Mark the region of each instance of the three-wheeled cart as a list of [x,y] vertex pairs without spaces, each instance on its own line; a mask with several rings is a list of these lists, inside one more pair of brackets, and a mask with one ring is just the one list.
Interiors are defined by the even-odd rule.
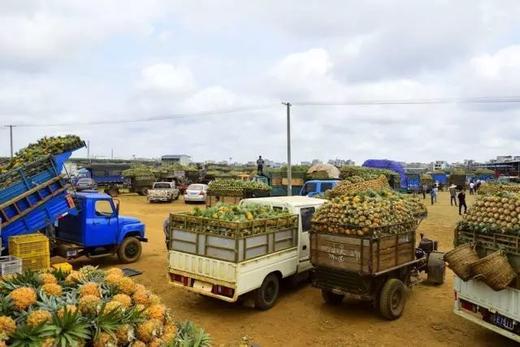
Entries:
[[372,303],[374,308],[378,309],[384,318],[391,320],[399,318],[404,310],[407,294],[407,288],[420,281],[420,272],[426,272],[429,283],[442,284],[444,280],[445,266],[443,259],[443,253],[437,251],[437,242],[421,237],[419,247],[415,247],[416,240],[415,233],[418,223],[411,223],[404,232],[396,234],[387,234],[380,232],[364,236],[316,232],[317,228],[313,228],[310,235],[311,257],[311,262],[315,267],[313,279],[313,286],[321,289],[323,298],[328,304],[337,304],[341,303],[346,294]]

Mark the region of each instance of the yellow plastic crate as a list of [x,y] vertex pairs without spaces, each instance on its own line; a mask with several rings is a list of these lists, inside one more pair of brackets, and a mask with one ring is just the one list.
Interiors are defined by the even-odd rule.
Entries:
[[35,271],[44,270],[50,268],[50,256],[48,255],[39,255],[41,256],[22,258],[22,267],[23,271],[30,270]]
[[63,263],[58,263],[50,265],[54,268],[54,269],[63,271],[64,272],[71,272],[73,269],[72,265],[66,262],[61,262]]
[[49,246],[49,239],[44,235],[40,233],[31,234],[14,236],[9,237],[9,254],[16,256],[23,259],[31,257],[45,256],[49,257],[50,253]]

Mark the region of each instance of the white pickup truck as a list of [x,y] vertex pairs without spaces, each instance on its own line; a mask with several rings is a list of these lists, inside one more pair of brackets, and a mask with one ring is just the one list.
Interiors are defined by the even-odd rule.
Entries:
[[470,280],[465,282],[456,276],[454,282],[455,298],[454,313],[470,321],[520,343],[520,290],[510,287],[497,292],[493,290],[483,282],[475,280]]
[[179,198],[179,189],[177,189],[174,182],[155,182],[152,187],[152,189],[147,190],[147,199],[150,203],[153,202],[170,202]]
[[240,239],[236,239],[200,232],[191,232],[168,226],[167,242],[169,250],[169,274],[171,283],[175,286],[193,292],[231,302],[236,302],[243,294],[252,293],[256,308],[265,310],[273,306],[278,298],[280,282],[283,278],[308,272],[312,268],[309,255],[309,239],[310,221],[316,208],[323,204],[326,200],[299,196],[291,197],[276,197],[244,199],[239,204],[264,204],[276,209],[286,209],[297,217],[297,227],[278,230],[274,232],[250,236]]

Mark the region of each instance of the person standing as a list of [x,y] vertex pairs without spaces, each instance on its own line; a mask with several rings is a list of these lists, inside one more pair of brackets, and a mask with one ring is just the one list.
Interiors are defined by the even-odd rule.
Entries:
[[464,190],[461,190],[458,195],[459,205],[459,215],[461,215],[462,209],[463,206],[464,208],[464,213],[465,215],[467,210],[466,199],[465,201],[466,197],[465,192]]
[[259,157],[256,162],[257,164],[257,172],[259,176],[263,175],[264,160],[263,160],[261,155],[259,155]]
[[475,185],[473,181],[472,180],[469,184],[469,187],[470,195],[473,195],[474,193],[474,185]]
[[434,205],[437,201],[437,196],[438,188],[435,186],[434,185],[431,189],[430,195],[431,197],[431,204]]
[[453,206],[453,205],[457,206],[457,194],[456,185],[453,185],[453,184],[449,187],[450,199],[450,205]]
[[426,184],[423,184],[422,187],[422,191],[423,199],[427,198],[426,197],[426,195],[428,187]]

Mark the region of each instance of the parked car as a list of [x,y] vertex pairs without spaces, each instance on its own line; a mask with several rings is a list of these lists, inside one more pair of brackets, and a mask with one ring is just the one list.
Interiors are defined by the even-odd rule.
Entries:
[[207,197],[207,193],[208,185],[204,184],[193,184],[189,185],[185,192],[184,196],[184,200],[186,203],[193,202],[205,202]]
[[87,177],[78,179],[75,185],[76,190],[78,191],[89,190],[93,190],[97,189],[97,185],[96,181],[91,178],[85,178]]
[[149,189],[147,193],[147,198],[149,202],[170,202],[179,198],[179,189],[177,189],[174,182],[154,182],[152,189]]

